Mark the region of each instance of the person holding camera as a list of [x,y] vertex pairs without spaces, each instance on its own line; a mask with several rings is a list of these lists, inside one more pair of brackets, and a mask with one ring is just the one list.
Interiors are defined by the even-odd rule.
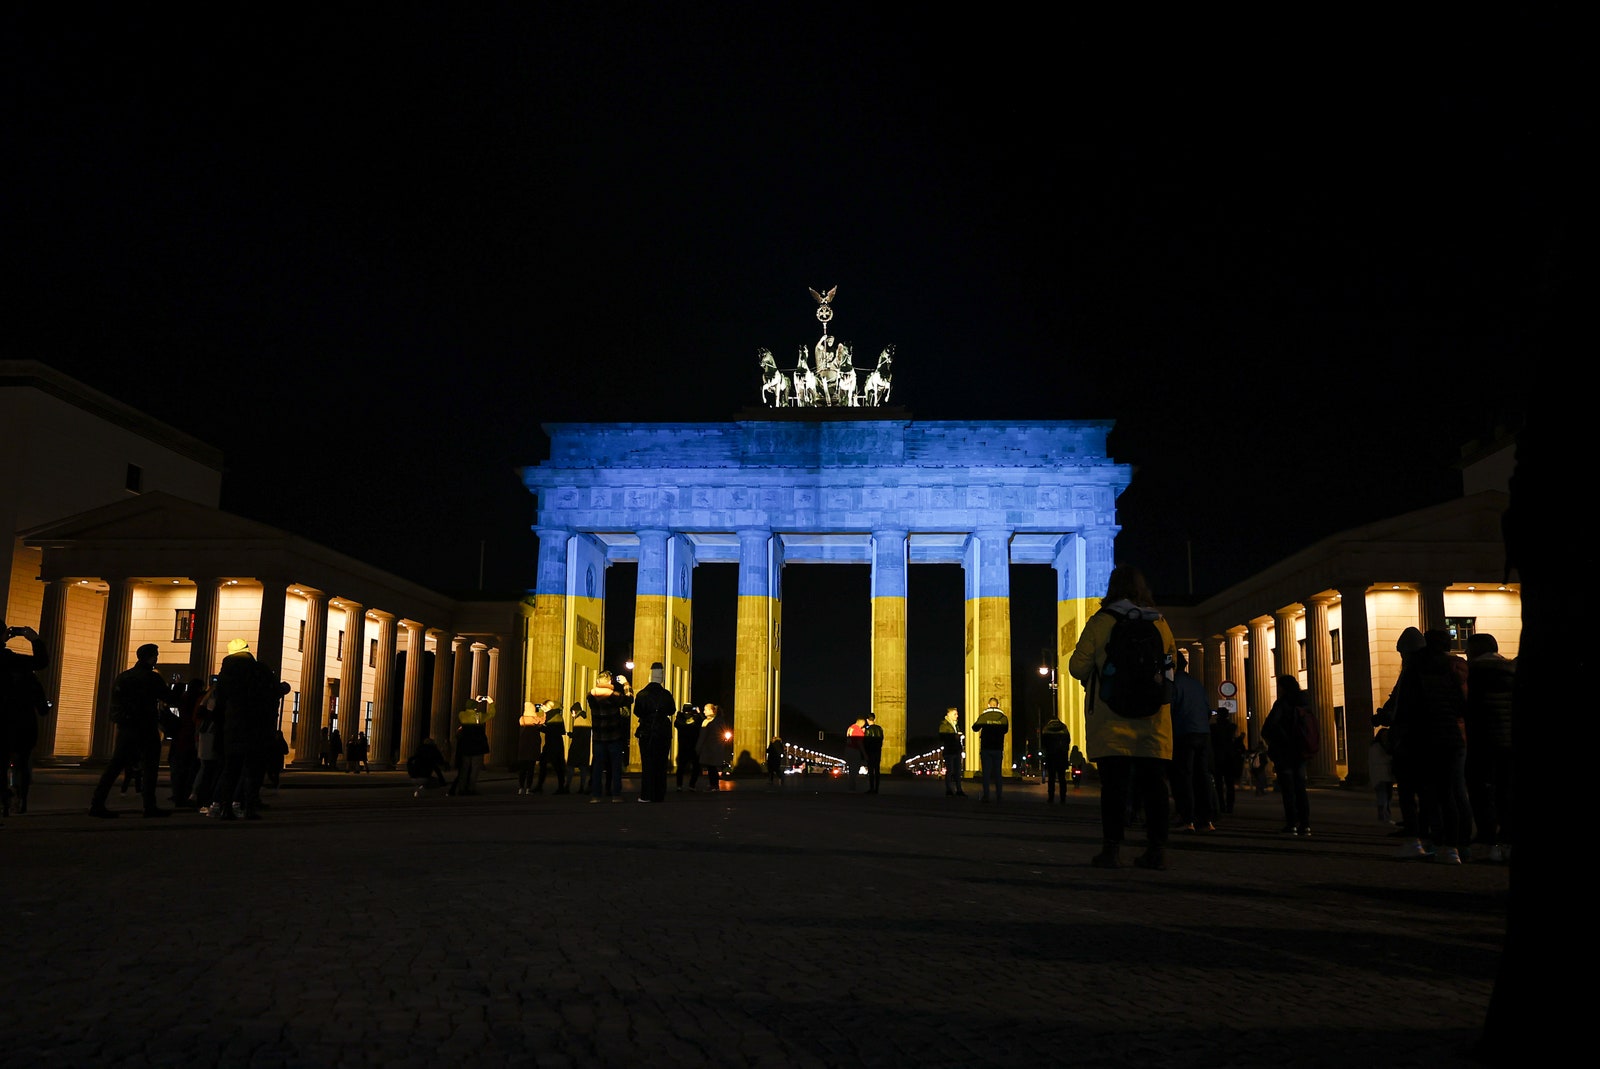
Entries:
[[[49,705],[36,673],[49,665],[48,651],[37,632],[29,626],[7,627],[0,621],[3,637],[0,643],[0,803],[8,816],[13,799],[13,789],[5,782],[6,765],[15,767],[15,800],[19,814],[26,811],[28,789],[31,782],[32,752],[38,738],[38,717],[46,715]],[[18,637],[27,639],[31,647],[31,654],[22,654],[7,648],[5,644]]]

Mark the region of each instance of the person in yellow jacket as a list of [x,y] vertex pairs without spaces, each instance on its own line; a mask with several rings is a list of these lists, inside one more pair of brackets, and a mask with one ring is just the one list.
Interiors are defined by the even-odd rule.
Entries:
[[1102,851],[1090,860],[1096,867],[1118,868],[1131,790],[1143,801],[1147,841],[1146,851],[1133,861],[1142,868],[1165,869],[1168,832],[1168,799],[1166,775],[1174,750],[1169,701],[1149,716],[1131,717],[1119,714],[1105,696],[1102,676],[1113,629],[1120,620],[1151,620],[1160,636],[1169,668],[1174,663],[1175,643],[1168,624],[1152,605],[1153,599],[1141,571],[1126,564],[1113,570],[1099,611],[1088,620],[1069,661],[1069,673],[1086,687],[1085,727],[1088,758],[1097,765],[1101,782]]

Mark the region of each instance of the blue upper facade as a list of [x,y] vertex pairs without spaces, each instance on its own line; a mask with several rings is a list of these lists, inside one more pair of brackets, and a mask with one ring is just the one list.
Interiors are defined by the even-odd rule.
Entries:
[[610,559],[637,560],[638,530],[663,530],[690,537],[699,561],[738,560],[738,531],[765,530],[782,537],[783,560],[871,560],[870,536],[875,532],[905,532],[912,562],[960,562],[967,537],[980,530],[1008,535],[1012,561],[1050,563],[1063,534],[1088,532],[1115,535],[1115,501],[1131,480],[1131,469],[1105,455],[1111,421],[913,421],[881,420],[754,420],[723,423],[546,424],[551,458],[522,472],[524,483],[538,499],[538,528],[591,534],[606,545]]

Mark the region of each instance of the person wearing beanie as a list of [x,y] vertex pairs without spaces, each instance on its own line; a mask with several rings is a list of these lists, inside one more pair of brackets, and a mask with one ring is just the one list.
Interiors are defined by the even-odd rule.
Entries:
[[636,733],[640,743],[641,775],[639,802],[658,803],[665,799],[668,766],[672,740],[675,705],[673,697],[665,686],[665,670],[662,662],[654,662],[650,670],[650,682],[638,691],[634,704],[634,711],[638,721]]
[[171,810],[158,807],[156,795],[161,743],[160,718],[171,702],[170,689],[155,667],[161,650],[155,643],[138,646],[135,664],[115,678],[111,691],[110,718],[116,726],[116,736],[112,758],[99,779],[91,798],[90,815],[104,818],[118,815],[106,807],[106,800],[118,776],[136,762],[144,769],[141,788],[145,817],[169,817]]

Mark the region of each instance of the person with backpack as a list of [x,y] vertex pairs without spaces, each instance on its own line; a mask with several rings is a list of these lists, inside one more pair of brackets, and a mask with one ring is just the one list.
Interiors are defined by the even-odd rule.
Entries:
[[1147,845],[1144,853],[1133,860],[1140,867],[1158,870],[1167,868],[1168,812],[1167,770],[1172,758],[1171,683],[1176,647],[1168,624],[1152,604],[1154,599],[1140,570],[1123,564],[1112,571],[1100,609],[1087,622],[1069,661],[1069,673],[1086,687],[1085,729],[1089,760],[1097,765],[1101,782],[1102,850],[1090,860],[1095,867],[1118,868],[1130,792],[1137,791],[1144,804]]
[[1277,699],[1272,706],[1262,728],[1262,738],[1268,749],[1268,755],[1276,771],[1285,815],[1283,833],[1310,838],[1306,766],[1309,757],[1315,752],[1305,727],[1308,721],[1314,722],[1296,675],[1277,676]]

